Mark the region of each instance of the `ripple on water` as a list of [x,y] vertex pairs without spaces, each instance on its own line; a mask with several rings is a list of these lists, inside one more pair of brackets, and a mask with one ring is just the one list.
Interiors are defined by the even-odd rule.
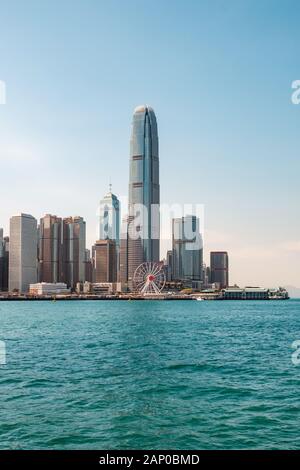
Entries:
[[298,386],[300,379],[299,369],[292,364],[290,346],[300,330],[299,302],[293,301],[279,303],[263,302],[189,302],[145,302],[138,303],[104,302],[45,302],[33,303],[3,302],[0,309],[1,339],[7,340],[7,365],[0,369],[1,402],[0,403],[0,448],[62,448],[125,448],[163,449],[297,448],[300,444],[298,436],[299,410]]

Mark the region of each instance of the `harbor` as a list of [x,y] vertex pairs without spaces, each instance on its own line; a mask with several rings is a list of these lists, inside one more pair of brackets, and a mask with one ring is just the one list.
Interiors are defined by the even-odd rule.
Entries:
[[233,287],[219,291],[208,291],[184,293],[169,292],[152,294],[130,293],[117,293],[85,294],[72,293],[64,294],[47,294],[37,295],[33,294],[3,293],[0,294],[0,301],[50,301],[54,302],[59,301],[76,301],[80,300],[85,301],[110,300],[132,301],[155,300],[168,300],[166,301],[184,300],[211,301],[216,300],[220,301],[237,300],[243,301],[260,300],[268,300],[272,301],[279,300],[289,300],[289,295],[286,289],[282,288],[277,289],[253,288],[248,287],[244,288]]

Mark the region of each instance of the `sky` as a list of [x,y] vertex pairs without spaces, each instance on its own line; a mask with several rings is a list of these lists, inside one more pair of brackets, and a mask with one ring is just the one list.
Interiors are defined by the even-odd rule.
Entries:
[[[61,216],[82,215],[87,223],[87,246],[91,246],[96,239],[97,206],[111,182],[114,194],[127,196],[128,184],[130,127],[134,107],[143,104],[152,105],[157,116],[160,145],[160,169],[161,203],[204,204],[206,218],[203,222],[205,261],[209,259],[209,250],[227,250],[230,254],[230,284],[267,286],[290,285],[300,286],[300,228],[299,207],[300,165],[299,154],[300,106],[292,103],[292,82],[300,78],[299,46],[300,42],[299,16],[300,3],[292,0],[151,0],[42,0],[1,2],[0,29],[0,79],[6,83],[6,105],[0,105],[0,160],[1,188],[0,225],[8,235],[10,216],[20,212],[30,213],[38,219],[48,212]],[[170,246],[170,241],[163,241],[161,258]]]

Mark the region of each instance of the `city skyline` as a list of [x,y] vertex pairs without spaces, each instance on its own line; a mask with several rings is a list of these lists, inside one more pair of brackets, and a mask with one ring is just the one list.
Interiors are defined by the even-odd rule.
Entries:
[[[210,251],[222,249],[230,253],[231,281],[242,285],[257,284],[265,286],[284,284],[299,285],[300,248],[299,239],[300,222],[297,217],[299,194],[298,184],[299,164],[297,139],[300,107],[291,103],[291,83],[299,77],[295,49],[299,32],[296,18],[299,7],[296,2],[287,2],[289,7],[277,2],[251,5],[249,1],[200,5],[191,1],[184,5],[175,1],[171,12],[166,2],[157,3],[160,8],[149,11],[145,4],[112,2],[101,7],[89,1],[90,9],[66,2],[60,6],[60,19],[49,1],[44,2],[42,7],[31,0],[17,9],[7,4],[2,7],[3,27],[0,33],[0,43],[4,44],[0,79],[6,82],[7,103],[0,106],[0,158],[4,179],[1,185],[5,203],[1,206],[0,224],[7,236],[9,218],[15,213],[30,213],[38,219],[48,213],[63,216],[81,214],[88,224],[87,246],[96,240],[97,202],[105,192],[110,178],[116,195],[127,194],[130,121],[133,107],[142,102],[151,103],[158,117],[160,128],[161,178],[161,203],[205,203],[205,262]],[[144,27],[151,23],[154,28],[150,39],[143,34]],[[12,39],[9,27],[13,21],[16,33]],[[141,78],[138,71],[144,68],[150,72]],[[160,247],[163,257],[170,245]],[[83,34],[77,35],[84,19]],[[67,16],[71,21],[67,22],[68,37],[65,31]],[[188,33],[182,23],[189,24]],[[143,36],[142,44],[135,38]],[[153,72],[160,69],[159,77]],[[267,16],[272,7],[272,17]]]

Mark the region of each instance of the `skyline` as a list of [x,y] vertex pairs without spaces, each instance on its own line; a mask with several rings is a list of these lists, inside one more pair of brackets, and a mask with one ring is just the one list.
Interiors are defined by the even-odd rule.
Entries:
[[[174,2],[171,12],[167,2],[153,2],[157,7],[150,11],[141,2],[87,2],[89,9],[77,2],[66,1],[59,5],[60,16],[50,2],[29,1],[24,5],[17,1],[2,7],[3,27],[0,32],[0,42],[3,46],[0,79],[6,82],[7,104],[0,106],[0,160],[3,174],[0,224],[7,236],[9,217],[15,213],[29,213],[38,219],[47,213],[59,216],[82,215],[88,224],[87,243],[89,248],[95,240],[97,204],[106,193],[110,179],[116,195],[127,194],[130,127],[132,111],[139,104],[148,103],[154,108],[158,119],[160,140],[161,203],[205,203],[205,262],[210,251],[221,249],[230,252],[231,281],[242,285],[257,284],[264,286],[287,284],[299,286],[300,245],[299,238],[300,223],[297,216],[299,162],[297,140],[300,108],[291,103],[292,82],[299,77],[295,52],[299,36],[296,14],[300,7],[294,2],[265,2],[262,6],[257,2],[230,3],[214,2],[209,5],[200,5],[196,2]],[[142,33],[149,23],[152,27],[150,38]],[[142,79],[139,70],[150,70]],[[162,258],[168,248],[161,247]],[[143,39],[139,45],[139,34]]]

